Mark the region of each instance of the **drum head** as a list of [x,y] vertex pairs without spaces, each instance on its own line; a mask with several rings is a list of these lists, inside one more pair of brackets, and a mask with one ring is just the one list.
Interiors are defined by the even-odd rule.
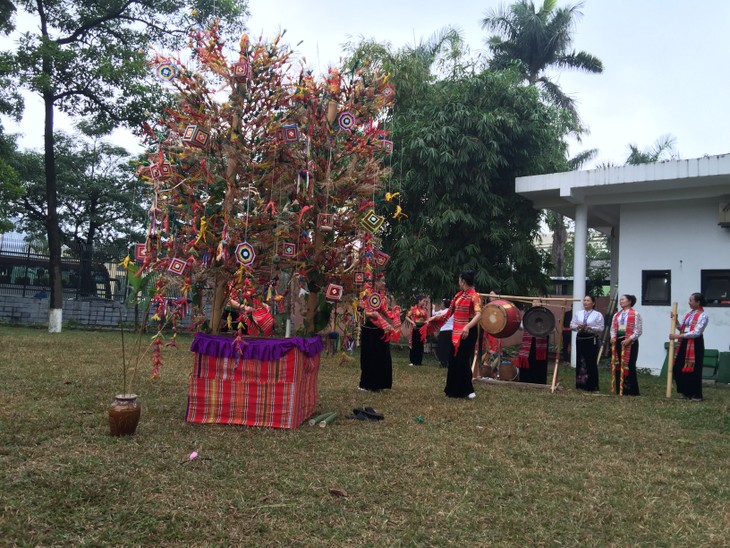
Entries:
[[507,316],[504,309],[500,304],[491,303],[483,307],[480,323],[485,332],[492,335],[499,333],[504,329],[507,323]]
[[536,306],[527,310],[523,316],[523,325],[525,330],[532,335],[536,337],[544,337],[554,330],[555,326],[555,318],[550,310],[541,306]]

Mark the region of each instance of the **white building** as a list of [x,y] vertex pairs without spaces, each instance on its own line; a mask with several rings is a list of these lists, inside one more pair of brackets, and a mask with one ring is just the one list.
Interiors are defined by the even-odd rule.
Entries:
[[[611,235],[612,252],[611,285],[618,284],[620,294],[634,294],[637,298],[636,308],[643,318],[643,329],[637,366],[660,372],[665,356],[664,342],[668,340],[671,304],[678,301],[680,317],[688,310],[687,299],[692,292],[701,291],[708,300],[706,311],[711,319],[705,334],[705,348],[727,351],[730,345],[730,154],[695,159],[516,178],[516,192],[531,200],[535,208],[554,210],[575,221],[574,298],[581,299],[585,292],[585,251],[588,226]],[[577,301],[574,310],[583,309]]]

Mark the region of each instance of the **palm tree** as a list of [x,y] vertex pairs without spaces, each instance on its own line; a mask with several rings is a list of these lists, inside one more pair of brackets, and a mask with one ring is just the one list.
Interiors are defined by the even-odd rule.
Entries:
[[679,159],[679,153],[674,149],[675,139],[672,135],[663,135],[657,139],[653,146],[646,148],[641,152],[636,144],[629,144],[628,146],[630,153],[625,162],[625,165],[636,165],[669,160],[675,160]]
[[570,50],[575,22],[582,14],[579,9],[583,6],[582,2],[562,8],[556,8],[557,0],[544,0],[538,11],[532,0],[520,0],[507,7],[503,5],[496,9],[488,10],[481,22],[482,28],[498,33],[489,38],[487,42],[494,57],[490,64],[492,68],[505,68],[516,64],[529,85],[536,85],[543,89],[551,102],[565,109],[571,114],[576,130],[580,129],[580,121],[572,98],[563,93],[557,84],[544,74],[547,69],[554,68],[562,69],[567,68],[593,73],[601,73],[603,69],[602,62],[596,57],[583,51],[577,52]]

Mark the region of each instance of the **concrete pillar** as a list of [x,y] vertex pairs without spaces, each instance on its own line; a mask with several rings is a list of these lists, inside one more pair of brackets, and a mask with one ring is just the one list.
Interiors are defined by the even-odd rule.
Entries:
[[[573,303],[573,315],[582,310],[582,299],[586,293],[587,251],[587,240],[588,228],[587,224],[588,212],[588,205],[579,203],[576,207],[574,243],[573,288],[573,298],[578,300]],[[576,363],[576,355],[574,351],[571,351],[571,363],[574,367]],[[575,335],[573,332],[571,349],[575,349]]]

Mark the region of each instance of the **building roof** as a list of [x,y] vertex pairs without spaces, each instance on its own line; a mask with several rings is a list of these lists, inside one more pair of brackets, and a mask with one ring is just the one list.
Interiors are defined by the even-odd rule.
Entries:
[[620,205],[631,203],[675,201],[730,197],[730,154],[693,159],[668,161],[655,163],[522,177],[516,179],[516,192],[530,200],[536,209],[550,209],[574,220],[576,205],[588,204],[588,226],[606,232],[613,226],[618,226]]

